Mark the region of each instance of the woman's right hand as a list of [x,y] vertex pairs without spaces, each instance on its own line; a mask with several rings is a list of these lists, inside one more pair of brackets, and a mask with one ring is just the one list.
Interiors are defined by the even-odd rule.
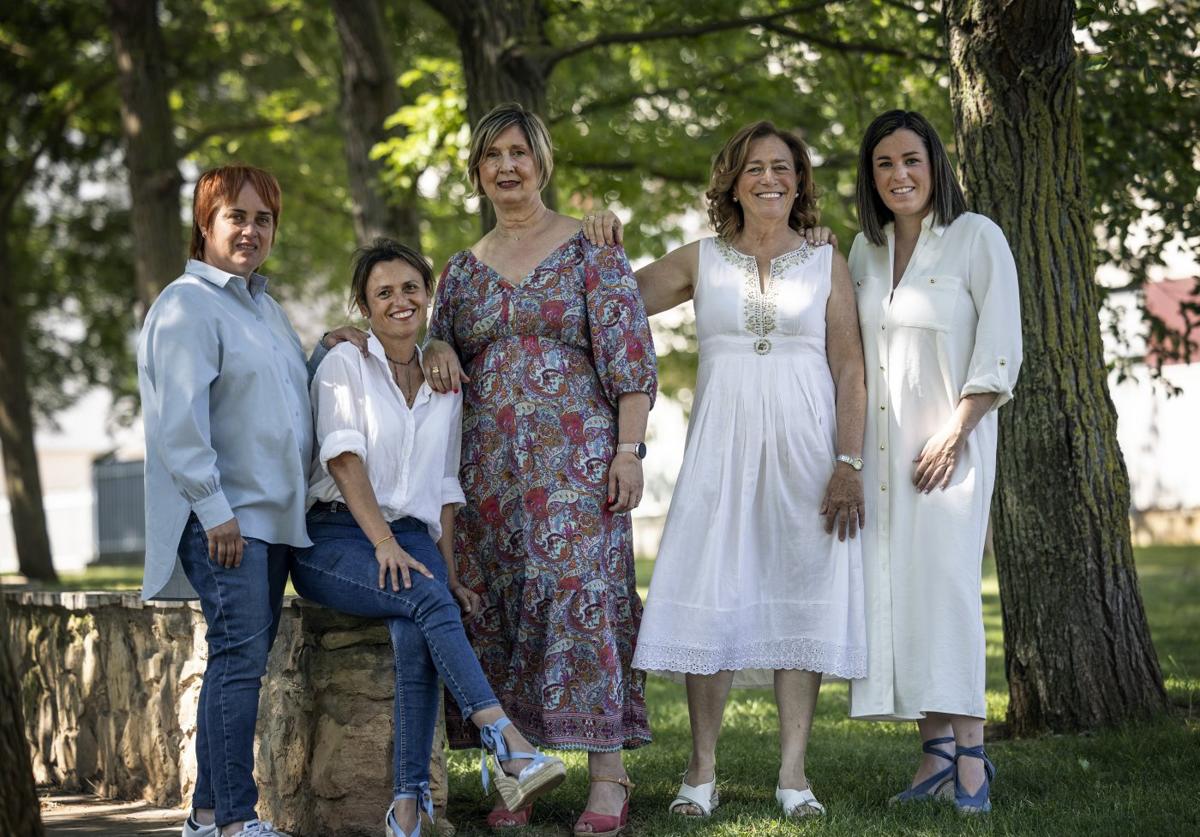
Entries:
[[852,540],[865,523],[865,500],[861,474],[843,463],[837,463],[831,476],[819,512],[825,519],[825,531],[832,534],[836,528],[838,540],[843,542],[848,535]]
[[611,209],[606,209],[598,213],[585,215],[583,219],[583,231],[589,242],[596,246],[622,245],[622,223],[617,215]]
[[422,354],[422,367],[426,380],[435,392],[444,393],[452,390],[457,393],[463,383],[471,380],[463,370],[457,355],[449,344],[440,340],[430,340]]
[[241,565],[245,543],[240,533],[240,527],[235,517],[206,531],[209,558],[225,568],[235,568]]
[[410,569],[432,579],[433,575],[426,566],[407,553],[393,537],[386,540],[375,547],[375,555],[379,568],[378,585],[380,589],[385,589],[385,580],[390,574],[392,590],[398,593],[402,581],[404,589],[411,589]]

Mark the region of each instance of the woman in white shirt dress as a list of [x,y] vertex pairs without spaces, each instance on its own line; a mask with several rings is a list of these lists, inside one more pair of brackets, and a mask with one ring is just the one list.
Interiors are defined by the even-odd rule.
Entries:
[[[301,596],[352,615],[387,619],[395,652],[394,801],[385,818],[385,833],[392,837],[419,835],[419,806],[432,816],[427,767],[441,698],[440,677],[466,717],[480,728],[482,743],[494,754],[497,788],[511,810],[519,810],[561,782],[566,772],[560,759],[539,754],[503,713],[467,639],[459,611],[472,615],[480,611],[479,596],[458,582],[453,552],[454,510],[465,501],[458,479],[461,430],[461,394],[435,394],[425,382],[416,341],[426,316],[433,286],[431,269],[417,251],[384,238],[358,252],[351,297],[371,326],[366,356],[347,342],[337,345],[322,361],[311,385],[316,451],[308,488],[308,532],[314,546],[297,553],[291,574]],[[484,761],[484,786],[490,773]]]
[[822,813],[805,774],[805,748],[823,672],[852,679],[866,672],[859,538],[863,489],[860,474],[865,387],[860,338],[847,264],[834,247],[810,245],[800,232],[817,221],[808,150],[797,136],[761,121],[739,130],[715,158],[707,200],[716,236],[686,245],[636,273],[648,314],[694,300],[700,346],[698,378],[686,449],[655,567],[633,662],[635,668],[685,676],[694,749],[672,813],[705,817],[717,806],[716,743],[731,685],[774,685],[780,719],[781,759],[775,797],[790,817]]
[[990,811],[989,784],[993,769],[982,747],[985,714],[985,648],[980,589],[982,556],[996,468],[997,408],[1011,399],[1021,360],[1020,311],[1015,263],[1002,231],[986,217],[969,212],[941,140],[927,120],[918,113],[897,110],[880,115],[868,128],[860,148],[857,197],[861,228],[849,256],[866,358],[868,406],[865,439],[866,528],[863,549],[868,635],[868,676],[851,685],[851,715],[856,718],[918,721],[924,756],[909,788],[893,798],[896,802],[953,797],[962,812]]

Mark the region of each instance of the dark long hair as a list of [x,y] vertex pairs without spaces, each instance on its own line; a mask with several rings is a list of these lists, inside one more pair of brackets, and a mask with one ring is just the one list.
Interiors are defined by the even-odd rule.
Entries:
[[873,157],[876,147],[884,138],[901,129],[911,130],[922,139],[928,156],[931,174],[931,202],[935,220],[942,225],[948,225],[967,210],[965,198],[944,145],[931,123],[921,114],[915,111],[891,110],[875,118],[866,129],[859,151],[856,192],[857,209],[861,228],[867,239],[877,247],[887,243],[883,227],[894,219],[894,213],[887,208],[874,185]]

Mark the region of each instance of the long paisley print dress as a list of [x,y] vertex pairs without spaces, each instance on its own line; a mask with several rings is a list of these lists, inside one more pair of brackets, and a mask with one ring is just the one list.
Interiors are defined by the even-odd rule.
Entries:
[[[483,612],[466,625],[484,672],[509,716],[533,743],[556,748],[607,751],[640,746],[651,740],[644,700],[644,675],[630,668],[642,609],[636,586],[629,515],[607,512],[607,471],[616,445],[618,396],[628,392],[656,393],[656,362],[646,314],[628,262],[621,248],[595,247],[578,233],[558,247],[516,286],[466,250],[451,257],[438,286],[430,334],[453,345],[471,382],[466,384],[460,480],[468,502],[456,518],[455,544],[460,580],[483,596]],[[477,746],[477,732],[448,701],[448,734],[453,746]]]

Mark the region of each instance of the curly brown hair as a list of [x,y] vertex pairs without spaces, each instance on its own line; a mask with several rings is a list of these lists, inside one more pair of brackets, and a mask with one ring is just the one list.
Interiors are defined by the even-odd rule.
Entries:
[[734,185],[745,166],[751,144],[758,139],[771,136],[779,138],[792,151],[798,182],[798,194],[792,206],[788,221],[790,227],[798,231],[816,225],[819,219],[810,157],[807,147],[801,138],[793,132],[779,129],[771,121],[762,120],[748,125],[740,129],[729,139],[714,159],[709,187],[705,194],[708,204],[709,221],[719,237],[727,241],[732,240],[744,225],[743,209],[734,199]]

